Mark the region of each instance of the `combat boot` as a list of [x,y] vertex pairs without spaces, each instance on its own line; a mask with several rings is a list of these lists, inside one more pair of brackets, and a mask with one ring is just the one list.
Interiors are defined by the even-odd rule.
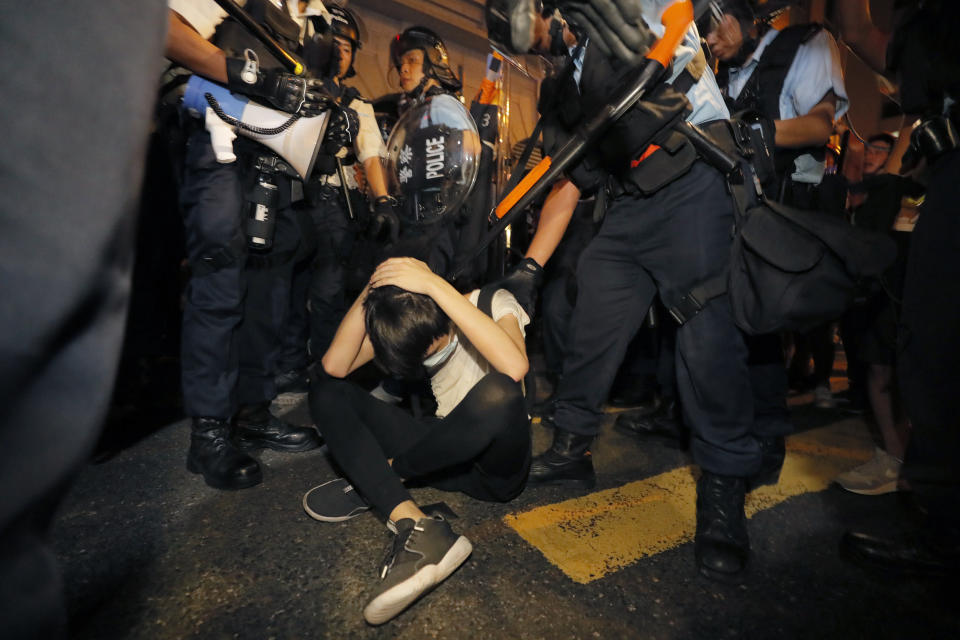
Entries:
[[743,478],[723,476],[704,471],[697,484],[695,556],[700,573],[709,578],[732,584],[739,584],[743,580],[749,557],[749,546],[744,509],[746,483]]
[[296,452],[311,450],[321,445],[322,441],[316,429],[309,427],[298,427],[290,424],[273,415],[269,410],[269,402],[241,406],[236,419],[235,441],[242,449],[260,449],[266,447],[277,451]]
[[568,486],[591,489],[595,486],[596,480],[589,447],[594,437],[572,433],[557,427],[554,432],[552,447],[532,460],[528,478],[528,486],[549,485]]
[[262,480],[262,472],[258,461],[236,448],[230,439],[231,427],[227,421],[213,418],[193,418],[191,434],[191,442],[187,460],[187,468],[190,472],[202,474],[206,483],[210,486],[218,489],[233,490],[248,488],[259,484]]

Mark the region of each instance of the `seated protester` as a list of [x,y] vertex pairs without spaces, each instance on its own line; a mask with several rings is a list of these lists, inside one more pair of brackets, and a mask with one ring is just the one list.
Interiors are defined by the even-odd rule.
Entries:
[[[456,535],[441,517],[427,517],[412,499],[402,481],[414,479],[444,490],[458,490],[480,500],[508,501],[523,491],[531,457],[531,441],[520,382],[528,369],[523,328],[530,321],[510,292],[498,289],[492,299],[491,317],[478,309],[479,290],[465,297],[416,258],[391,258],[380,265],[346,315],[321,363],[325,374],[316,375],[308,397],[312,418],[324,426],[329,450],[347,478],[322,484],[304,495],[303,505],[310,516],[322,521],[343,521],[372,507],[388,519],[388,526],[397,536],[383,566],[377,594],[364,609],[364,617],[371,625],[386,622],[454,571],[469,555],[473,547],[465,537]],[[399,408],[378,400],[350,381],[339,380],[372,359],[391,376],[409,379],[428,375],[438,404],[437,416],[418,420]]]

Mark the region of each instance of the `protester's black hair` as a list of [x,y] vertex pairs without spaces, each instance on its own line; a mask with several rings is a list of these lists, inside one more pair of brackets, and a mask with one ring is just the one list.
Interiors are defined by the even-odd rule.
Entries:
[[424,375],[423,361],[431,345],[439,338],[449,333],[452,327],[451,321],[432,298],[426,295],[410,292],[392,285],[371,288],[364,303],[366,329],[374,350],[374,362],[387,374],[400,379],[416,379]]
[[895,144],[896,140],[890,133],[881,132],[870,136],[867,140],[867,145],[876,142],[883,142],[890,146],[891,151]]

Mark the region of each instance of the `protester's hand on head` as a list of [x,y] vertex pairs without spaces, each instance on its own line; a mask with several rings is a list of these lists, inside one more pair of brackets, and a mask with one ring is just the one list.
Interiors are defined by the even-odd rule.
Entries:
[[409,257],[395,257],[385,261],[378,266],[370,280],[370,284],[374,288],[387,285],[393,285],[411,292],[430,295],[432,285],[443,280],[430,270],[429,266],[419,260]]

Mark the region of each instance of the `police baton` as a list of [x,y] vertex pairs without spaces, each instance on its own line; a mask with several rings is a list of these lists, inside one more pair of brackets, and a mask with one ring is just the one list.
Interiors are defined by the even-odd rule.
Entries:
[[585,149],[595,142],[607,127],[616,121],[652,88],[663,75],[694,17],[692,5],[689,0],[682,0],[673,4],[664,11],[661,20],[666,29],[664,35],[646,55],[646,59],[630,86],[620,94],[577,130],[571,138],[552,156],[546,156],[497,204],[492,213],[499,221],[484,237],[468,257],[461,262],[451,279],[458,277],[506,228],[522,210],[546,190],[559,176],[562,172],[581,156]]
[[233,0],[214,0],[229,15],[236,20],[264,45],[284,66],[291,73],[298,76],[304,75],[305,69],[304,65],[298,61],[272,38],[261,25],[254,20],[250,15]]

